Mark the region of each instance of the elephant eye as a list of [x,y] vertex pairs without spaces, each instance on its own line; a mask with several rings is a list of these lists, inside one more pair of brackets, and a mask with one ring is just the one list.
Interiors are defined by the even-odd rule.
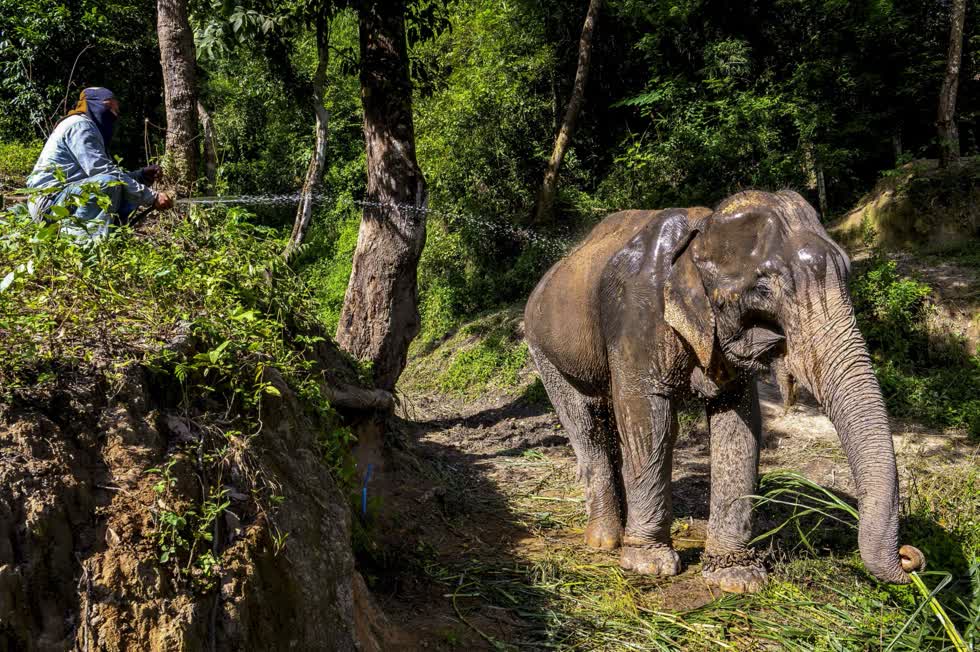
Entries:
[[768,298],[772,296],[773,290],[769,279],[765,277],[761,277],[758,281],[756,287],[756,291],[760,296],[764,298]]

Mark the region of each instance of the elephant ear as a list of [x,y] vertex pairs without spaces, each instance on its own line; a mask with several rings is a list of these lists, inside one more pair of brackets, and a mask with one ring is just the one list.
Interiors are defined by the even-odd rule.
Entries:
[[715,316],[704,288],[700,273],[694,261],[690,247],[692,242],[699,232],[699,229],[692,229],[685,239],[680,242],[673,252],[671,266],[664,289],[665,320],[688,344],[694,350],[701,368],[709,368],[714,347],[715,333]]

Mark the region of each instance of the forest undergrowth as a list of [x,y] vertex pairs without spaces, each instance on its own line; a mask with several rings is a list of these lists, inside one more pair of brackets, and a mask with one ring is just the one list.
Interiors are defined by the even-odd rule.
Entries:
[[[154,519],[159,563],[200,591],[212,590],[222,561],[211,542],[229,507],[228,470],[247,479],[244,489],[260,514],[272,517],[280,502],[275,479],[259,473],[261,453],[252,444],[262,426],[263,399],[281,395],[276,382],[284,383],[297,395],[320,431],[320,452],[341,485],[351,489],[355,472],[349,448],[353,437],[329,403],[316,361],[317,346],[329,339],[315,315],[316,304],[306,284],[282,262],[283,237],[277,230],[254,223],[254,216],[239,209],[192,210],[189,215],[166,214],[147,224],[116,229],[105,241],[81,242],[58,234],[63,220],[71,220],[63,207],[53,209],[60,219],[36,224],[19,208],[0,212],[0,407],[0,418],[76,397],[82,390],[77,384],[104,386],[110,398],[139,370],[146,369],[158,394],[172,393],[184,420],[170,424],[177,437],[162,464],[151,470],[159,500]],[[202,484],[199,491],[176,486],[177,465],[197,464]],[[349,382],[360,383],[355,371]],[[289,532],[280,532],[283,545]]]

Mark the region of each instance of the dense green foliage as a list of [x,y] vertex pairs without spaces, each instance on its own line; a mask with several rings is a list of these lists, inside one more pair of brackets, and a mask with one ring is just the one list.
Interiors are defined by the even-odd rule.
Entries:
[[[832,214],[846,208],[884,171],[909,158],[935,155],[935,106],[947,48],[949,8],[946,2],[755,0],[735,5],[717,0],[609,0],[600,16],[584,110],[562,172],[557,221],[549,235],[575,235],[613,208],[711,204],[739,187],[798,188],[816,205],[816,171],[824,172]],[[561,248],[530,243],[513,228],[527,223],[557,125],[571,90],[584,3],[478,0],[430,0],[410,3],[408,26],[419,158],[431,191],[430,240],[420,272],[425,327],[433,337],[446,333],[463,318],[519,299]],[[219,142],[218,192],[281,193],[298,189],[313,145],[313,113],[308,105],[315,60],[314,17],[325,8],[329,26],[330,56],[324,102],[331,116],[326,194],[315,219],[314,243],[299,264],[325,282],[319,293],[328,323],[337,312],[350,250],[348,238],[354,210],[336,198],[360,198],[364,189],[363,149],[358,100],[356,15],[342,3],[293,3],[253,0],[239,3],[191,3],[198,48],[201,100],[212,114]],[[150,125],[150,151],[143,152],[142,119],[163,124],[158,97],[159,65],[154,43],[152,3],[130,1],[105,5],[36,0],[29,4],[0,1],[0,100],[13,109],[0,116],[0,141],[41,138],[61,111],[67,74],[79,56],[69,95],[83,84],[108,84],[124,99],[124,114],[115,148],[131,166],[158,154],[163,132]],[[958,110],[964,154],[977,152],[977,19],[972,9],[968,14]],[[262,214],[271,226],[290,220],[289,211]]]
[[[755,1],[739,7],[703,0],[670,3],[617,0],[609,3],[600,19],[585,109],[562,175],[559,231],[576,233],[613,207],[709,204],[744,186],[797,187],[815,201],[815,164],[824,170],[832,206],[848,206],[881,171],[894,166],[893,136],[911,156],[934,152],[933,108],[946,49],[947,9],[940,3],[881,2],[823,3]],[[561,248],[530,244],[511,227],[527,221],[555,129],[570,90],[583,7],[555,2],[449,0],[413,4],[408,26],[416,95],[416,124],[419,158],[431,190],[430,236],[420,272],[424,326],[430,337],[448,333],[462,318],[521,298]],[[312,113],[306,102],[315,61],[311,8],[287,3],[255,2],[235,6],[204,3],[192,5],[201,63],[201,98],[212,114],[219,142],[218,191],[280,194],[298,188],[313,144]],[[151,4],[71,5],[45,0],[28,10],[10,3],[0,6],[0,62],[6,72],[0,92],[14,110],[0,118],[0,141],[44,136],[64,99],[62,73],[84,47],[71,85],[108,84],[124,99],[124,117],[116,149],[132,164],[159,153],[162,133],[150,127],[150,152],[142,152],[140,117],[161,124],[160,106],[144,89],[160,87]],[[335,198],[357,198],[363,193],[363,153],[356,74],[357,28],[353,11],[337,9],[330,22],[331,55],[325,104],[331,116],[326,198],[317,214],[310,248],[299,264],[322,282],[318,292],[327,323],[336,322],[349,263],[355,210]],[[963,83],[959,103],[965,152],[975,151],[976,84]],[[973,77],[975,20],[969,15],[962,79]],[[265,216],[273,226],[289,220],[288,210]]]
[[[713,0],[610,0],[600,17],[585,107],[561,176],[558,223],[526,229],[545,160],[571,86],[584,6],[552,1],[436,0],[412,3],[408,21],[418,153],[431,192],[428,241],[419,270],[424,346],[452,333],[470,317],[522,301],[545,268],[566,249],[566,242],[615,207],[710,204],[740,187],[797,188],[816,204],[816,169],[824,173],[832,212],[847,207],[882,173],[908,158],[935,154],[934,109],[945,57],[949,15],[946,3],[872,0],[851,3],[754,0],[737,6]],[[358,40],[356,14],[343,3],[301,4],[255,0],[239,4],[191,3],[199,54],[201,99],[212,115],[219,142],[218,193],[286,193],[298,188],[313,146],[313,115],[308,103],[315,60],[314,16],[325,10],[331,47],[324,103],[331,115],[326,194],[295,267],[310,285],[316,316],[332,331],[340,313],[356,237],[365,168],[357,77]],[[0,0],[0,95],[11,109],[0,116],[0,174],[8,186],[23,177],[37,151],[36,141],[64,109],[66,72],[73,70],[67,103],[82,84],[112,86],[125,104],[116,151],[133,164],[159,153],[162,132],[150,125],[150,151],[144,151],[140,119],[163,123],[156,96],[145,89],[160,87],[152,3],[129,1],[105,5],[36,0],[28,5]],[[903,280],[879,257],[854,281],[861,322],[876,353],[878,371],[892,412],[938,424],[979,428],[976,357],[924,330],[925,287]],[[977,152],[977,20],[968,12],[958,111],[964,153]],[[464,390],[469,380],[502,366],[512,351],[490,347],[462,355],[445,387]],[[930,187],[915,205],[940,206],[948,196],[968,192],[973,177],[945,175],[950,187]],[[262,221],[274,229],[289,223],[290,210],[257,208]]]
[[[740,187],[797,187],[815,202],[815,165],[823,168],[832,207],[844,208],[895,162],[894,137],[900,138],[907,157],[934,153],[933,109],[946,49],[947,5],[899,0],[850,3],[753,1],[741,7],[705,0],[670,3],[612,0],[600,18],[585,109],[562,175],[559,224],[529,236],[523,233],[556,125],[569,93],[583,8],[556,2],[454,0],[415,4],[408,20],[419,158],[431,191],[428,241],[419,270],[424,344],[454,332],[468,317],[522,300],[545,268],[564,250],[564,236],[576,234],[614,207],[709,203]],[[308,7],[257,2],[240,6],[192,5],[199,50],[202,101],[211,111],[219,141],[218,192],[281,193],[297,189],[312,148],[312,113],[306,103],[316,55]],[[0,59],[6,73],[0,92],[14,110],[0,118],[0,141],[43,136],[64,98],[60,73],[83,48],[72,84],[109,84],[125,100],[118,150],[133,161],[158,152],[161,134],[151,129],[151,152],[142,152],[139,117],[161,123],[160,108],[144,89],[159,86],[151,4],[69,5],[47,0],[33,4],[28,21],[21,5],[2,4]],[[938,424],[977,428],[976,361],[924,332],[925,288],[897,278],[884,259],[878,259],[853,284],[863,328],[877,354],[878,372],[893,412]],[[331,114],[326,190],[297,267],[313,289],[317,314],[329,331],[335,327],[349,274],[364,183],[364,156],[359,114],[356,15],[338,6],[329,21],[331,50],[325,106]],[[976,84],[975,17],[969,13],[959,107],[964,152],[975,151]],[[466,353],[455,365],[453,387],[500,364],[491,349]],[[21,179],[38,150],[7,143],[0,157],[0,171],[5,179]],[[288,223],[290,211],[258,209],[269,226]],[[934,192],[921,203],[939,202]]]
[[[164,123],[161,101],[161,75],[156,35],[155,1],[149,0],[122,0],[109,3],[92,0],[0,0],[0,107],[0,141],[33,140],[46,136],[58,119],[74,106],[80,90],[89,85],[110,87],[124,102],[123,117],[114,137],[114,150],[124,157],[129,169],[141,164],[149,153],[144,153],[144,116],[157,126]],[[153,143],[162,142],[163,134],[151,126]]]

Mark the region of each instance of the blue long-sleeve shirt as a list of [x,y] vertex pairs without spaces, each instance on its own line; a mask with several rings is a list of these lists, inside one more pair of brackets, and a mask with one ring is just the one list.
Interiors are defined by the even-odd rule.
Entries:
[[151,204],[157,193],[144,184],[141,171],[127,172],[116,165],[108,155],[101,135],[95,123],[86,115],[73,115],[59,122],[47,140],[27,182],[28,188],[47,188],[59,184],[52,168],[59,167],[65,172],[67,184],[79,183],[95,175],[110,174],[125,183],[124,193],[126,201],[137,206]]

